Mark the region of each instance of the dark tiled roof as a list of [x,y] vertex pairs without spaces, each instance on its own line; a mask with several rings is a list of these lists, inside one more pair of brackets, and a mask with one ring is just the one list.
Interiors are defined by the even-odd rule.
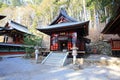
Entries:
[[[41,30],[44,29],[55,29],[58,28],[56,29],[62,28],[69,27],[67,28],[77,25],[81,25],[86,23],[90,21],[86,21],[84,22],[73,22],[63,23],[52,25],[41,28],[37,28],[38,30],[41,29]],[[74,28],[75,28],[75,27],[74,26]]]
[[11,21],[8,23],[10,26],[9,30],[14,30],[12,29],[17,30],[24,33],[31,34],[28,29],[28,28],[16,22],[12,21]]
[[47,26],[43,28],[37,28],[37,30],[38,30],[49,35],[51,32],[60,31],[64,31],[69,30],[76,31],[82,28],[84,28],[84,26],[85,24],[87,28],[86,28],[85,32],[87,32],[86,35],[88,34],[88,27],[89,21],[84,21],[86,22],[74,22],[62,23],[54,25]]
[[7,16],[0,15],[0,20],[6,17]]
[[101,33],[106,34],[120,34],[120,6],[117,10],[115,17],[108,23],[106,25],[104,29],[103,29]]

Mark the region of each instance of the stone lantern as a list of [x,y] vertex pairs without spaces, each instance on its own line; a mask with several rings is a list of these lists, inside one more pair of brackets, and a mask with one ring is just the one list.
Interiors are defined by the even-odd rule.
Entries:
[[72,51],[73,60],[73,64],[77,63],[76,62],[77,52],[78,49],[75,44],[73,44]]
[[36,46],[34,47],[35,51],[35,58],[37,64],[38,62],[38,60],[39,48],[40,47]]

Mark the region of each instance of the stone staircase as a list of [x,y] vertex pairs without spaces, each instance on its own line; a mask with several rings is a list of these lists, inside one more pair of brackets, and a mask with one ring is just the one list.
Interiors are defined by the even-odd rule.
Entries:
[[41,64],[49,65],[54,66],[60,66],[58,67],[63,66],[64,66],[67,58],[68,52],[50,52],[48,56],[43,60]]

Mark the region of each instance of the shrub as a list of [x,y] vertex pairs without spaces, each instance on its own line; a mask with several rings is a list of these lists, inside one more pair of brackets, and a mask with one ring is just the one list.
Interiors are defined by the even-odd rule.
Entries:
[[25,35],[24,42],[25,46],[26,44],[25,48],[26,54],[26,58],[30,58],[33,57],[33,54],[35,50],[34,51],[34,46],[37,46],[35,45],[40,46],[41,46],[42,37],[41,39],[40,37],[33,35]]
[[87,48],[89,49],[88,53],[93,53],[102,54],[111,55],[112,53],[111,45],[108,43],[101,40],[94,42],[90,44],[89,44]]

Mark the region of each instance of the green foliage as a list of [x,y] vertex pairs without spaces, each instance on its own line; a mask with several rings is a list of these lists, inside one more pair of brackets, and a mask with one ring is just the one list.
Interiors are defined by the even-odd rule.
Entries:
[[100,16],[101,22],[104,22],[106,19],[107,18],[110,16],[102,16],[105,15],[105,6],[107,10],[109,15],[110,15],[112,19],[114,15],[114,12],[116,15],[115,11],[116,13],[116,9],[120,6],[117,6],[120,4],[120,0],[86,0],[87,2],[87,6],[91,11],[95,9],[99,14]]
[[101,17],[101,18],[100,22],[104,22],[108,17],[104,15]]
[[7,5],[1,2],[0,3],[0,8],[5,7],[7,7]]
[[36,46],[36,45],[40,46],[40,43],[42,39],[40,37],[33,35],[25,35],[24,42],[25,45],[31,45]]
[[11,0],[12,5],[15,6],[21,6],[22,5],[20,1],[21,0]]
[[25,45],[28,45],[25,47],[26,53],[26,57],[28,58],[32,57],[32,53],[34,52],[34,46],[37,46],[35,45],[40,46],[41,46],[42,37],[41,39],[40,37],[33,35],[25,35],[24,42]]
[[0,11],[4,10],[7,6],[8,8],[8,5],[1,2],[0,3]]
[[4,8],[8,7],[8,5],[1,2],[0,3],[0,9],[3,8]]
[[[77,19],[80,18],[80,14],[79,16],[81,9],[82,11],[82,0],[32,0],[32,2],[28,0],[10,0],[10,3],[12,3],[8,6],[10,7],[12,6],[14,8],[13,14],[10,15],[10,18],[15,19],[19,19],[15,17],[17,17],[22,16],[19,18],[22,18],[20,19],[24,21],[22,23],[26,25],[31,27],[32,28],[34,27],[35,28],[42,25],[46,25],[48,24],[57,16],[60,6],[64,6],[63,5],[65,6],[67,11],[70,16],[72,16]],[[16,14],[16,12],[14,12],[17,9],[16,6],[19,6],[20,9],[20,6],[22,11],[24,7],[26,10],[27,11],[19,12],[19,14]],[[27,20],[28,16],[28,15],[32,16],[32,20],[28,19]],[[28,13],[26,12],[31,10],[30,9],[34,9],[30,12]],[[27,5],[25,1],[29,1],[27,3]],[[31,3],[28,3],[29,2]]]
[[39,5],[40,4],[42,0],[33,0],[34,4]]

